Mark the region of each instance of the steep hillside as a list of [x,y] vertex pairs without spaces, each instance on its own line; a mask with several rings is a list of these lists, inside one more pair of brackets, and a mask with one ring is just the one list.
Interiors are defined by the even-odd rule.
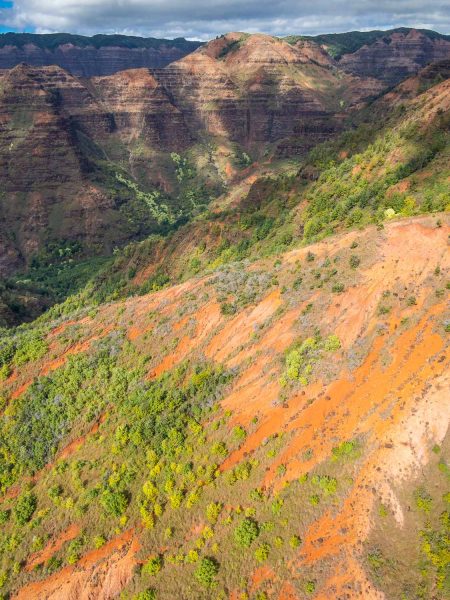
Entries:
[[[259,154],[265,149],[262,145],[293,136],[297,138],[297,151],[303,152],[341,129],[345,110],[351,108],[381,91],[382,86],[374,80],[357,78],[336,72],[330,59],[320,48],[302,42],[292,45],[267,35],[255,34],[230,33],[211,42],[183,59],[156,73],[156,77],[169,92],[184,115],[192,131],[199,130],[215,137],[222,137],[241,144]],[[292,144],[287,154],[296,154]]]
[[395,84],[430,63],[449,58],[450,54],[450,37],[441,37],[431,38],[425,33],[416,30],[411,30],[406,33],[394,33],[384,38],[379,39],[369,46],[364,46],[352,54],[343,55],[338,64],[348,72],[364,77],[370,76],[381,80],[388,84]]
[[0,35],[0,69],[9,69],[23,62],[33,66],[44,66],[57,65],[76,76],[87,77],[109,75],[126,69],[141,68],[156,68],[163,67],[193,51],[200,46],[200,42],[187,41],[183,39],[169,40],[118,35],[97,35],[90,37],[67,34],[47,34],[7,33]]
[[[273,161],[302,157],[312,148],[354,125],[355,115],[384,90],[387,82],[347,73],[346,58],[383,44],[394,62],[407,55],[413,71],[424,62],[446,54],[446,37],[415,31],[393,33],[390,43],[378,40],[336,61],[322,48],[311,40],[291,39],[290,43],[267,35],[232,33],[219,37],[163,69],[136,69],[83,80],[56,66],[32,67],[22,64],[0,72],[0,176],[2,180],[0,234],[0,272],[4,277],[22,271],[26,282],[31,267],[51,263],[63,277],[52,286],[58,290],[53,301],[75,290],[64,283],[64,265],[68,262],[84,273],[82,262],[91,257],[110,256],[115,248],[153,233],[166,233],[203,212],[212,200],[233,187],[237,194],[251,173],[245,171],[278,173],[279,167]],[[33,40],[44,50],[59,48],[65,37],[17,37],[20,47]],[[118,37],[113,39],[123,48],[164,47],[158,42]],[[414,46],[418,39],[434,45],[434,54],[415,50],[405,54],[402,48]],[[51,302],[52,273],[38,273],[31,278],[42,283]],[[100,50],[109,46],[110,38],[99,36],[92,43]],[[76,42],[81,48],[89,48],[90,40],[76,37]],[[43,294],[34,286],[30,296]],[[422,62],[410,57],[419,52]],[[442,67],[437,76],[446,77]],[[411,91],[410,98],[423,90]],[[387,71],[395,73],[395,65]],[[383,110],[389,112],[388,101]]]
[[211,204],[210,210],[166,237],[155,236],[141,243],[130,245],[83,293],[100,301],[148,291],[172,283],[183,281],[194,275],[233,261],[277,254],[301,242],[305,244],[319,240],[332,233],[373,223],[379,226],[391,218],[400,215],[407,216],[448,210],[450,206],[449,177],[449,120],[450,97],[448,80],[438,83],[447,71],[447,63],[441,63],[406,81],[356,115],[353,129],[344,133],[333,141],[318,146],[299,162],[268,162],[248,172],[248,176]]
[[428,64],[450,58],[450,36],[423,29],[399,28],[385,31],[351,32],[336,34],[326,34],[315,36],[290,36],[284,39],[295,45],[300,40],[305,40],[319,45],[336,60],[338,65],[346,71],[364,77],[372,77],[380,80],[389,85],[397,84],[403,79],[417,72]]
[[0,176],[2,180],[0,235],[0,273],[6,276],[46,262],[60,262],[68,257],[76,263],[91,256],[105,256],[128,241],[169,230],[203,211],[227,186],[246,177],[245,171],[256,159],[304,154],[313,146],[344,129],[346,116],[381,89],[379,82],[338,73],[323,50],[304,41],[293,46],[269,36],[230,34],[210,43],[169,67],[151,72],[147,69],[127,70],[107,77],[77,78],[57,66],[33,67],[22,64],[0,73]]
[[[113,600],[231,599],[292,600],[343,598],[444,600],[450,593],[448,568],[450,440],[449,370],[450,86],[447,61],[432,65],[366,105],[346,78],[348,129],[293,160],[277,160],[276,143],[266,142],[271,153],[250,165],[245,158],[258,134],[268,135],[253,101],[255,74],[296,82],[301,92],[318,88],[315,99],[332,114],[335,70],[326,54],[304,41],[292,46],[265,37],[222,37],[162,72],[135,70],[84,82],[54,67],[39,69],[22,66],[2,75],[2,135],[15,160],[0,163],[7,186],[19,185],[9,174],[25,156],[17,150],[24,143],[36,166],[35,180],[26,172],[24,188],[6,188],[18,200],[31,202],[26,193],[32,184],[59,192],[65,187],[94,185],[117,200],[112,214],[158,224],[152,235],[95,261],[74,240],[48,244],[32,260],[28,271],[8,278],[0,288],[0,320],[35,315],[33,301],[52,302],[47,290],[53,285],[62,301],[33,322],[0,333],[0,594],[11,600]],[[204,98],[214,76],[227,100],[226,120],[207,119]],[[230,142],[241,95],[245,93],[253,134],[240,145]],[[2,211],[5,252],[14,262],[17,240],[26,239],[11,217],[7,228]],[[59,222],[41,210],[41,230]],[[188,99],[171,92],[184,86],[197,92]],[[97,222],[115,235],[100,208]],[[48,180],[43,170],[51,159],[54,178]],[[41,141],[51,131],[54,153]],[[9,90],[19,88],[21,101],[17,106]]]
[[[7,200],[18,197],[18,192],[4,192],[2,269],[11,274],[1,294],[3,322],[15,323],[36,316],[36,310],[63,299],[80,288],[100,269],[100,275],[83,293],[101,300],[158,288],[170,282],[176,282],[229,261],[284,251],[301,237],[305,243],[337,230],[385,220],[385,211],[407,215],[443,210],[449,205],[448,182],[448,65],[445,61],[429,67],[350,117],[352,129],[294,161],[273,159],[270,155],[249,166],[244,150],[220,137],[209,143],[195,142],[185,114],[167,91],[147,70],[128,71],[109,77],[82,82],[53,67],[44,71],[21,67],[5,77],[16,77],[27,84],[27,103],[22,103],[22,120],[27,111],[40,116],[44,97],[49,111],[63,116],[47,123],[69,121],[75,134],[66,138],[63,126],[59,134],[75,157],[73,163],[61,159],[60,173],[67,174],[67,185],[57,178],[46,182],[47,154],[58,161],[54,148],[44,146],[35,156],[20,152],[23,147],[38,147],[47,126],[29,127],[9,151],[8,146],[19,128],[5,127],[5,179],[7,183],[11,152],[28,172],[27,189],[21,192],[29,220],[17,219],[18,205]],[[118,235],[141,236],[151,230],[165,234],[130,247],[110,264],[107,258],[89,259],[89,253],[103,253],[121,240]],[[96,191],[112,201],[109,211],[99,207],[91,224],[91,212],[71,209],[75,203]],[[7,119],[20,118],[13,101],[4,103]],[[32,204],[37,193],[44,199],[55,193],[57,204]],[[9,185],[22,185],[20,178],[12,176]],[[25,258],[29,257],[27,272],[20,272]],[[30,100],[30,88],[36,96],[36,108]],[[159,212],[163,203],[171,212]],[[183,220],[194,219],[183,227]],[[71,305],[81,300],[72,298]]]
[[3,404],[1,450],[2,587],[15,598],[111,598],[122,592],[122,598],[257,598],[359,598],[446,597],[445,542],[448,525],[448,316],[448,220],[443,215],[388,223],[382,231],[373,226],[258,262],[236,264],[163,291],[82,311],[2,338]]

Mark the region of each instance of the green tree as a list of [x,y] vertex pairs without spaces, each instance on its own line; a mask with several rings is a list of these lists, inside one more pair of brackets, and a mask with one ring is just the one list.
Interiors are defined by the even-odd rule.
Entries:
[[249,547],[252,543],[258,536],[260,532],[258,523],[254,519],[250,518],[245,518],[237,527],[234,532],[234,538],[237,544],[242,547]]
[[213,558],[209,557],[204,557],[199,563],[194,573],[195,578],[205,587],[209,587],[213,584],[216,577],[219,571],[219,565],[217,561]]
[[18,499],[14,508],[14,513],[15,519],[18,524],[22,526],[29,522],[36,509],[37,505],[37,498],[33,493],[29,492],[24,492]]

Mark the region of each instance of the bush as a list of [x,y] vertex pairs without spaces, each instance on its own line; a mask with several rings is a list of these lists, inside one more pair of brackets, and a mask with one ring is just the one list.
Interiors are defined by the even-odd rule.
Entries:
[[258,523],[254,520],[250,518],[245,518],[237,527],[234,532],[234,538],[237,544],[242,547],[249,547],[252,543],[258,536],[260,532]]
[[255,551],[254,555],[257,562],[261,563],[265,561],[268,557],[270,552],[270,547],[267,543],[263,543],[265,544],[260,545]]
[[199,583],[205,587],[209,587],[213,584],[216,577],[219,571],[219,565],[217,561],[213,558],[209,557],[204,557],[199,563],[194,573],[195,578],[199,581]]
[[305,583],[305,591],[307,594],[311,594],[315,592],[316,586],[315,582],[313,581],[309,581]]
[[80,557],[83,544],[84,541],[83,538],[78,538],[71,541],[68,546],[67,551],[67,560],[68,564],[72,565],[78,562]]
[[156,594],[155,590],[151,589],[148,589],[144,591],[139,593],[138,593],[133,596],[133,600],[156,600]]
[[360,259],[356,255],[352,255],[349,260],[350,267],[354,269],[356,269],[360,264]]
[[427,514],[430,513],[432,506],[432,498],[425,489],[421,488],[416,491],[414,495],[417,508]]
[[116,517],[120,517],[124,513],[128,506],[128,499],[126,495],[122,492],[118,491],[114,491],[108,488],[103,491],[100,501],[106,513],[112,515]]
[[339,446],[332,448],[332,455],[333,460],[339,460],[347,458],[355,458],[358,454],[358,443],[355,440],[347,441],[342,442]]
[[237,309],[236,305],[228,302],[225,302],[220,305],[221,313],[225,316],[230,316],[234,315],[237,311]]
[[333,352],[339,350],[341,347],[340,339],[339,338],[336,334],[331,334],[325,341],[324,348],[326,351]]
[[16,365],[20,366],[28,362],[37,360],[45,355],[48,349],[48,345],[37,333],[33,333],[22,340],[15,353],[13,360]]
[[37,505],[37,499],[35,495],[30,492],[26,492],[19,497],[14,508],[14,514],[16,522],[21,526],[22,526],[29,522],[36,509]]
[[235,426],[232,431],[232,435],[235,440],[239,442],[243,441],[246,437],[246,432],[244,428],[240,426]]
[[210,503],[207,507],[206,512],[206,516],[209,522],[213,524],[217,522],[219,516],[222,510],[222,504],[220,503]]
[[152,576],[156,576],[161,570],[163,565],[163,561],[161,556],[158,555],[151,558],[143,565],[142,569],[142,573],[148,575]]
[[102,547],[106,542],[106,538],[102,535],[98,535],[94,537],[93,542],[95,548],[98,549]]
[[345,288],[344,284],[340,283],[335,283],[332,287],[332,292],[335,293],[341,293],[343,292]]

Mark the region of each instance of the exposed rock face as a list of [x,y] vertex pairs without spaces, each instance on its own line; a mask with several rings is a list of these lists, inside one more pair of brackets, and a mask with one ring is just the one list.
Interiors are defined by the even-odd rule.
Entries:
[[39,250],[49,238],[69,239],[86,238],[91,246],[109,247],[126,239],[126,224],[106,232],[107,224],[118,223],[114,202],[88,180],[89,165],[82,151],[82,142],[88,134],[103,137],[113,128],[110,116],[101,110],[93,97],[81,83],[58,67],[34,68],[21,65],[3,75],[0,103],[0,178],[2,185],[0,197],[0,245],[7,249],[0,263],[0,273],[5,274]]
[[[66,41],[55,47],[42,47],[31,38],[31,43],[21,44],[21,37],[17,35],[0,46],[0,69],[9,69],[24,62],[32,66],[41,66],[58,65],[76,76],[87,77],[109,75],[122,70],[137,68],[159,68],[179,59],[196,49],[200,44],[199,42],[156,40],[155,47],[128,47],[124,45],[115,45],[113,41],[100,46],[94,43],[89,44],[89,38],[83,38],[88,42],[82,45],[78,45],[77,36],[65,35]],[[18,44],[13,43],[15,38],[19,40]],[[134,38],[129,38],[131,46]]]
[[[283,157],[301,154],[342,130],[347,112],[357,109],[386,87],[387,79],[417,70],[419,65],[447,53],[450,46],[444,39],[431,40],[419,32],[393,33],[389,41],[381,40],[335,62],[317,43],[301,39],[294,44],[262,34],[231,33],[216,39],[168,66],[150,71],[146,68],[128,70],[101,77],[77,78],[58,66],[33,67],[22,64],[8,71],[0,71],[0,245],[0,274],[9,273],[23,265],[50,240],[76,240],[93,253],[106,252],[130,239],[147,224],[141,215],[134,224],[120,209],[133,195],[125,188],[125,197],[117,197],[115,171],[125,168],[131,178],[170,194],[176,184],[175,172],[169,153],[184,152],[200,142],[228,148],[233,153],[236,146],[256,159],[268,150]],[[112,72],[120,65],[107,60]],[[93,72],[88,60],[83,74]],[[110,46],[103,46],[93,50],[106,52]],[[81,50],[90,52],[90,45]]]
[[[169,152],[183,152],[195,143],[213,140],[219,143],[236,144],[250,151],[254,157],[262,155],[268,145],[275,145],[279,155],[287,156],[303,152],[342,129],[343,109],[355,107],[382,88],[378,81],[340,72],[330,57],[316,44],[305,40],[292,45],[269,36],[232,33],[215,40],[163,69],[133,69],[101,77],[77,78],[58,66],[33,67],[22,64],[0,74],[2,85],[0,97],[0,178],[2,182],[0,243],[4,249],[0,263],[1,273],[8,273],[23,265],[50,240],[76,240],[93,252],[106,252],[137,234],[123,212],[113,190],[114,169],[125,167],[142,181],[170,190],[165,173]],[[109,165],[109,173],[100,181],[97,175],[99,164]],[[57,49],[53,52],[66,52],[71,57],[75,48]],[[85,62],[84,74],[92,72],[89,60]],[[119,64],[107,59],[112,72]],[[108,51],[108,47],[99,47],[95,52]],[[88,45],[82,52],[92,52]],[[21,51],[32,51],[25,45]]]
[[346,71],[362,77],[374,77],[389,85],[396,84],[407,77],[416,73],[428,64],[434,62],[450,58],[450,40],[438,38],[432,39],[423,33],[413,29],[406,33],[394,33],[371,44],[364,46],[352,54],[346,54],[339,60],[339,66]]
[[141,137],[147,144],[166,150],[183,150],[191,140],[182,112],[174,105],[168,93],[153,76],[148,69],[135,69],[121,72],[109,77],[94,78],[87,83],[109,113],[113,116],[114,126],[124,143],[131,143]]
[[245,146],[254,147],[264,143],[272,143],[293,135],[301,135],[303,151],[339,130],[341,107],[355,104],[381,90],[381,85],[373,80],[363,80],[337,72],[332,60],[326,53],[312,43],[302,42],[293,46],[267,35],[259,34],[248,36],[238,33],[231,33],[218,39],[162,70],[155,71],[155,76],[168,91],[176,106],[183,112],[189,129],[193,132],[203,132],[215,136],[224,136]]

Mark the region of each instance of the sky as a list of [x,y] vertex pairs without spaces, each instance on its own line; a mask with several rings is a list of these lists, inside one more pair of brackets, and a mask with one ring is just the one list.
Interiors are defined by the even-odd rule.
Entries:
[[442,33],[450,33],[450,0],[240,0],[14,0],[10,1],[0,0],[0,31],[25,31],[41,33],[66,32],[90,35],[97,33],[120,33],[134,35],[171,38],[178,37],[206,40],[229,31],[264,32],[276,35],[301,34],[308,35],[356,30],[387,29],[401,26],[434,29]]

